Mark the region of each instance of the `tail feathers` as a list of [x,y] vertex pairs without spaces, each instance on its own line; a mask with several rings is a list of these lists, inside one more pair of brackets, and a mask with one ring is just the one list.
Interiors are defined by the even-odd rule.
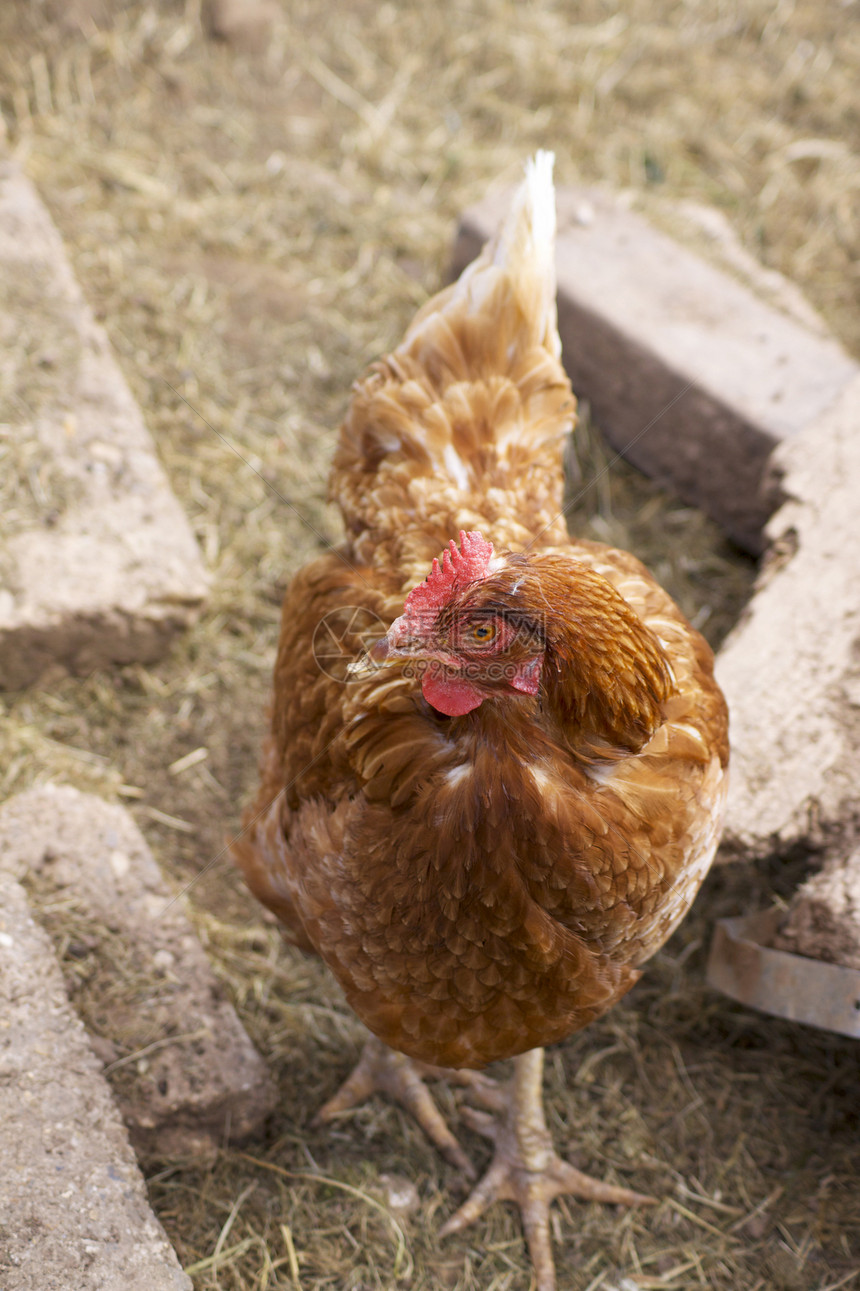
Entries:
[[451,319],[477,317],[485,304],[493,299],[501,277],[507,281],[519,306],[520,326],[524,323],[531,341],[544,346],[555,359],[560,359],[561,347],[557,325],[555,251],[556,217],[553,178],[554,153],[542,150],[527,162],[525,178],[515,193],[505,217],[479,255],[463,272],[458,281],[429,301],[417,314],[406,334],[401,349],[409,349],[433,326],[431,319],[443,315]]
[[471,268],[475,274],[483,264],[491,263],[507,271],[514,281],[517,293],[523,303],[528,303],[539,337],[557,358],[561,350],[557,324],[555,255],[556,211],[553,178],[554,153],[541,149],[526,164],[525,178],[516,192],[506,216],[478,259]]

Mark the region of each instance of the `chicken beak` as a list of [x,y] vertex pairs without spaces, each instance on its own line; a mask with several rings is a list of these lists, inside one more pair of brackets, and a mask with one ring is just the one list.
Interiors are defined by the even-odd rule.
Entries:
[[366,658],[373,664],[378,666],[386,662],[392,652],[388,634],[378,640],[370,647],[366,653]]
[[393,660],[416,655],[419,643],[411,631],[405,615],[394,620],[385,636],[376,641],[367,652],[367,656],[376,667]]
[[372,675],[394,655],[399,653],[391,647],[388,634],[380,638],[369,647],[363,655],[353,661],[347,668],[347,679],[351,681],[361,681]]
[[386,635],[374,642],[360,658],[350,664],[347,673],[350,680],[362,680],[387,664],[403,658],[424,657],[424,643],[414,635],[402,617],[394,621]]

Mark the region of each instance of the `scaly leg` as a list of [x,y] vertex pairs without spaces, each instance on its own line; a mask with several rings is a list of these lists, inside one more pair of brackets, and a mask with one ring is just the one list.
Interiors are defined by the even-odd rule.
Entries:
[[401,1105],[411,1114],[446,1160],[472,1180],[476,1177],[475,1169],[447,1124],[424,1083],[424,1079],[446,1079],[472,1088],[485,1104],[499,1106],[500,1094],[494,1082],[478,1072],[449,1070],[417,1062],[390,1048],[372,1035],[366,1043],[357,1066],[333,1097],[326,1102],[315,1117],[315,1121],[324,1123],[332,1120],[339,1114],[358,1105],[377,1092],[383,1093]]
[[537,1291],[555,1291],[556,1281],[549,1226],[549,1205],[554,1198],[565,1193],[589,1200],[630,1206],[653,1203],[655,1199],[599,1181],[579,1171],[556,1155],[545,1122],[542,1097],[543,1049],[536,1049],[516,1057],[510,1098],[501,1116],[496,1119],[468,1108],[470,1125],[495,1141],[495,1154],[488,1171],[462,1207],[442,1227],[441,1236],[460,1231],[480,1216],[493,1200],[511,1200],[518,1204],[536,1277]]

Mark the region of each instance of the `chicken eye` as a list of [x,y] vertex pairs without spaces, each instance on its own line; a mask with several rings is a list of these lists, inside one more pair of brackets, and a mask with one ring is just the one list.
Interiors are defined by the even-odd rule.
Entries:
[[496,628],[494,624],[486,622],[473,624],[471,631],[472,639],[480,644],[484,644],[493,640],[496,634]]

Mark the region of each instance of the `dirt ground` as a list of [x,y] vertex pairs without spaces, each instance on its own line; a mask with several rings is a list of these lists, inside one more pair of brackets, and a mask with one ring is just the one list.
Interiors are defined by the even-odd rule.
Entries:
[[[188,889],[195,924],[244,1022],[278,1079],[283,1100],[261,1141],[224,1149],[210,1170],[163,1160],[150,1171],[150,1198],[200,1291],[302,1288],[525,1291],[531,1279],[515,1214],[498,1205],[465,1236],[439,1243],[436,1231],[458,1197],[458,1181],[399,1110],[375,1101],[324,1132],[311,1124],[315,1109],[345,1074],[361,1043],[360,1030],[325,971],[282,945],[224,858],[224,843],[253,784],[282,591],[292,572],[339,529],[324,498],[326,468],[352,379],[398,338],[411,313],[443,280],[458,212],[495,182],[511,183],[534,147],[556,150],[558,179],[633,187],[644,209],[665,222],[667,203],[689,198],[721,208],[748,249],[797,281],[848,349],[860,354],[860,160],[860,14],[855,0],[635,0],[621,9],[602,0],[451,3],[271,0],[272,28],[257,50],[206,36],[196,0],[6,0],[0,9],[0,130],[51,208],[88,298],[104,323],[214,576],[213,599],[199,624],[158,667],[110,670],[5,697],[0,745],[0,794],[52,776],[130,804],[172,882]],[[753,1014],[715,995],[702,982],[712,920],[784,899],[805,870],[802,856],[716,870],[688,919],[629,997],[606,1018],[548,1055],[547,1114],[558,1144],[578,1165],[662,1198],[658,1207],[633,1215],[560,1202],[554,1224],[561,1291],[712,1288],[728,1291],[821,1291],[860,1284],[860,1045]],[[624,544],[644,557],[716,645],[748,596],[753,569],[702,517],[617,463],[587,420],[579,444],[589,488],[570,522],[591,536]],[[466,1147],[482,1165],[487,1145],[463,1129]],[[207,753],[181,771],[170,767],[199,748]],[[458,1094],[439,1091],[455,1120]]]

